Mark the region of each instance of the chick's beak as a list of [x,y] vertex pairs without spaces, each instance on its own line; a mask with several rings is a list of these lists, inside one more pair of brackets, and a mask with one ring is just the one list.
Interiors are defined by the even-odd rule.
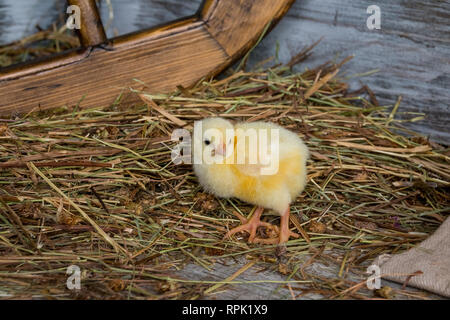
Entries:
[[216,155],[225,156],[226,154],[226,145],[227,144],[223,143],[221,144],[220,144],[216,147],[215,152]]

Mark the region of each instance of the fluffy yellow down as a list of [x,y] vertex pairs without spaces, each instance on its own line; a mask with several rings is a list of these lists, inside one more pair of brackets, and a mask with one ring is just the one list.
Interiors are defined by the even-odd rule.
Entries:
[[[290,204],[304,189],[306,182],[306,162],[309,156],[308,149],[300,138],[294,133],[275,124],[263,122],[241,123],[234,125],[230,122],[221,118],[209,118],[201,121],[203,134],[209,128],[218,129],[225,134],[225,130],[234,129],[234,140],[227,144],[227,148],[233,148],[235,152],[222,163],[204,164],[194,164],[194,170],[201,184],[207,191],[224,198],[235,197],[246,202],[269,209],[273,209],[282,216]],[[267,167],[258,156],[258,163],[250,163],[249,144],[245,134],[252,130],[258,137],[258,153],[260,150],[259,139],[261,139],[260,132],[267,133],[268,140],[266,146],[269,151],[274,151],[270,159],[276,159],[275,152],[272,147],[271,133],[274,129],[278,130],[279,136],[278,169],[272,174],[267,175],[261,174],[260,168]],[[244,152],[246,156],[244,163],[237,163],[237,157]],[[218,141],[212,141],[214,148],[227,141],[214,139]],[[202,135],[202,141],[196,141],[204,144],[205,135]],[[196,138],[194,131],[194,143]],[[258,129],[265,129],[265,132]]]

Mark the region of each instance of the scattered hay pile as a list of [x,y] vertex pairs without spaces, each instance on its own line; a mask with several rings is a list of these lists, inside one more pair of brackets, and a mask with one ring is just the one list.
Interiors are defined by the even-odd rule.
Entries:
[[[282,273],[286,279],[280,286],[289,286],[293,295],[317,293],[327,298],[370,298],[374,294],[346,276],[351,272],[364,278],[367,265],[379,254],[400,252],[417,244],[439,227],[449,213],[450,154],[448,149],[401,128],[393,113],[387,113],[367,87],[350,94],[347,84],[338,80],[336,73],[341,64],[327,63],[312,70],[294,74],[288,66],[278,66],[253,72],[236,72],[221,80],[204,81],[192,88],[181,88],[169,94],[143,94],[147,101],[129,106],[117,99],[111,106],[79,110],[75,107],[32,113],[24,117],[0,122],[0,290],[3,296],[18,298],[204,298],[222,286],[211,282],[174,276],[174,271],[189,263],[214,269],[214,263],[241,256],[251,260],[247,267],[259,267]],[[292,227],[305,237],[289,241],[285,250],[275,250],[275,246],[250,245],[245,242],[247,234],[230,241],[221,240],[228,229],[240,224],[233,211],[248,215],[253,207],[235,200],[216,199],[202,192],[189,165],[176,165],[171,162],[171,151],[177,143],[170,139],[173,129],[192,126],[192,121],[212,115],[247,121],[263,120],[275,122],[298,133],[309,146],[312,156],[308,164],[309,182],[305,191],[291,207]],[[78,265],[82,271],[82,290],[78,292],[66,289],[66,271],[69,265]],[[308,268],[315,262],[335,264],[339,271],[334,278],[323,278]],[[269,214],[264,216],[267,221],[278,224],[278,216]],[[407,295],[421,297],[404,290],[398,290]],[[301,60],[308,54],[304,52],[295,59]]]
[[70,30],[67,30],[66,26],[57,27],[55,23],[47,30],[42,30],[38,27],[39,31],[25,38],[10,44],[0,46],[0,68],[9,66],[16,63],[25,62],[37,58],[41,58],[65,51],[66,50],[76,48],[80,46],[79,38]]

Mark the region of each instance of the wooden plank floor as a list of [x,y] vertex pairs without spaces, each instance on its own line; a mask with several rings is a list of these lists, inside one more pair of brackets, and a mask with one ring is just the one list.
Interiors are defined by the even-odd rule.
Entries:
[[[286,286],[279,282],[286,281],[287,276],[281,274],[273,270],[265,270],[261,267],[256,265],[245,271],[232,281],[239,283],[224,286],[204,297],[204,299],[247,300],[288,300],[292,299],[292,295]],[[242,258],[235,260],[227,260],[224,265],[222,261],[215,264],[211,272],[203,267],[193,263],[187,264],[184,269],[175,274],[179,277],[192,280],[209,281],[222,281],[233,274],[248,263],[247,259]],[[332,279],[336,279],[340,267],[314,263],[305,269],[308,273]],[[315,300],[324,298],[320,295],[315,293],[309,293],[296,298],[298,300]],[[408,291],[426,294],[426,298],[439,300],[444,298],[418,289],[408,288]],[[388,286],[398,290],[403,285],[382,279],[381,286]],[[351,274],[345,278],[358,283],[365,280],[363,277]],[[395,295],[394,299],[398,300],[413,299],[404,295]],[[300,286],[297,284],[291,284],[294,288]],[[278,265],[274,264],[273,268],[276,269]],[[295,295],[301,292],[296,290]],[[151,288],[146,288],[151,291]]]
[[[360,78],[348,79],[355,90],[361,82],[368,84],[377,95],[382,104],[393,104],[401,94],[404,98],[399,112],[425,112],[428,119],[407,126],[432,137],[436,141],[450,145],[450,1],[426,0],[371,1],[363,0],[297,0],[285,17],[251,54],[249,65],[253,64],[276,53],[277,42],[279,47],[278,56],[284,63],[304,47],[324,37],[322,41],[306,64],[301,64],[298,68],[313,67],[337,56],[342,58],[351,54],[356,57],[342,69],[349,76],[377,69],[377,73]],[[112,0],[115,11],[115,20],[109,31],[109,37],[115,33],[122,34],[194,13],[202,1],[158,0]],[[15,8],[16,0],[0,0],[0,44],[16,39],[30,33],[29,18],[43,16],[48,6],[35,6],[33,10],[20,10],[16,8],[11,18],[11,8]],[[289,290],[279,288],[279,284],[255,283],[250,285],[233,285],[230,289],[211,296],[209,298],[242,299],[290,299]],[[194,264],[189,264],[177,274],[185,278],[201,280],[223,280],[244,265],[246,261],[239,261],[228,266],[217,263],[212,272]],[[253,267],[235,280],[255,281],[264,280],[278,281],[286,278],[275,271],[265,271],[258,274]],[[381,8],[381,30],[368,30],[366,26],[366,8],[374,3]],[[329,277],[335,277],[338,271],[315,264],[314,269],[318,274]],[[107,21],[108,9],[103,6],[102,15]],[[24,25],[11,26],[11,21],[21,21]],[[31,4],[35,0],[21,0],[21,5],[27,2]],[[318,296],[305,296],[311,300]],[[52,21],[47,15],[46,20]]]

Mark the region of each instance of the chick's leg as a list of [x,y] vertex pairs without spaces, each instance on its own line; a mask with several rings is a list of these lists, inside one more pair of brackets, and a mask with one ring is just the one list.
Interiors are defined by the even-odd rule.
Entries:
[[258,227],[263,226],[270,228],[271,228],[275,227],[270,224],[269,223],[260,221],[260,218],[264,209],[262,207],[258,207],[253,214],[252,217],[248,220],[239,215],[238,216],[238,217],[241,221],[243,224],[240,226],[232,229],[226,233],[225,238],[229,238],[234,234],[238,232],[245,231],[247,231],[250,235],[248,241],[248,242],[253,243],[256,236],[256,232]]
[[288,241],[291,235],[295,238],[299,238],[300,236],[296,233],[290,231],[289,228],[289,223],[290,209],[288,208],[285,213],[285,214],[281,216],[280,231],[279,244],[284,243]]

